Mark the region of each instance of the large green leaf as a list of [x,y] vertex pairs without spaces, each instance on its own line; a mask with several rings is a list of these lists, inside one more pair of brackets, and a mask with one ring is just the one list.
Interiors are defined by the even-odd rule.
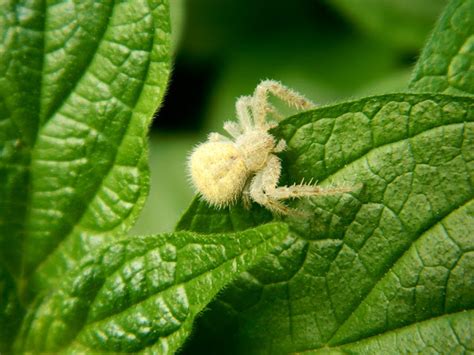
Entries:
[[127,231],[136,219],[146,197],[148,186],[147,147],[147,129],[153,114],[163,95],[169,71],[169,17],[167,0],[153,0],[56,2],[10,0],[2,3],[0,14],[0,163],[0,259],[15,276],[19,284],[37,269],[35,284],[42,287],[66,270],[72,268],[79,259],[104,240]]
[[173,353],[179,348],[190,333],[194,318],[226,284],[281,242],[288,235],[288,227],[282,223],[266,225],[239,233],[219,235],[202,235],[186,232],[143,237],[131,237],[109,245],[94,257],[83,263],[73,272],[53,291],[43,299],[27,317],[18,346],[18,351],[47,352],[102,352],[106,351],[121,352]]
[[[380,334],[427,319],[474,308],[473,260],[474,240],[472,236],[474,228],[472,200],[474,193],[474,98],[421,94],[395,94],[373,97],[321,108],[292,117],[282,122],[273,133],[288,142],[288,150],[282,154],[285,175],[282,183],[296,183],[313,178],[323,186],[334,185],[354,186],[354,191],[343,195],[307,199],[293,202],[293,207],[306,211],[309,217],[296,216],[285,218],[290,225],[290,237],[259,264],[228,287],[202,319],[190,350],[218,348],[224,343],[242,353],[260,353],[297,351],[332,346]],[[204,232],[237,230],[269,219],[270,215],[259,209],[247,213],[239,207],[217,212],[196,199],[177,227]]]
[[450,93],[455,94],[474,94],[474,0],[452,0],[448,6],[445,12],[438,22],[432,35],[424,49],[414,71],[410,87],[417,91]]

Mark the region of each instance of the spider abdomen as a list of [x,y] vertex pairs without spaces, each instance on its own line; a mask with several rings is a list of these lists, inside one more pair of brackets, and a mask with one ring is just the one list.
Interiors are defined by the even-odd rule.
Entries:
[[237,147],[231,142],[208,142],[198,146],[193,152],[190,157],[190,173],[192,181],[195,187],[204,198],[213,205],[222,206],[228,205],[235,201],[240,195],[248,178],[249,173],[241,153]]

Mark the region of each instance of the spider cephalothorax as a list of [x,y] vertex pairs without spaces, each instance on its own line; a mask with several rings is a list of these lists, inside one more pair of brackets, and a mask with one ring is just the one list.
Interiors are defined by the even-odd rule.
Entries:
[[287,147],[284,140],[277,141],[268,131],[277,124],[266,120],[268,113],[278,116],[275,109],[268,101],[268,93],[275,95],[289,105],[299,109],[309,109],[315,106],[312,102],[294,91],[273,80],[264,80],[256,88],[253,96],[243,96],[237,100],[236,107],[238,122],[225,122],[224,128],[229,134],[231,138],[215,133],[210,134],[207,141],[197,146],[193,151],[189,159],[189,170],[192,182],[202,198],[212,205],[219,206],[230,205],[239,199],[243,200],[245,206],[249,206],[252,200],[274,212],[281,214],[288,214],[291,210],[280,200],[327,194],[341,193],[349,190],[345,188],[324,189],[318,186],[306,184],[277,187],[281,171],[281,160],[274,154],[282,151]]

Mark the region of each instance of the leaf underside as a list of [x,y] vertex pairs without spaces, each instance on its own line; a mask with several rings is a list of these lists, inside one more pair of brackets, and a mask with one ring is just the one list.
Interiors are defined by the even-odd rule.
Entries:
[[71,353],[96,351],[131,352],[144,352],[166,354],[175,353],[190,333],[194,318],[210,301],[222,287],[281,242],[287,236],[288,228],[284,223],[267,225],[235,234],[200,235],[192,232],[184,232],[142,237],[130,237],[109,245],[95,256],[82,264],[37,304],[24,323],[17,352],[64,352]]

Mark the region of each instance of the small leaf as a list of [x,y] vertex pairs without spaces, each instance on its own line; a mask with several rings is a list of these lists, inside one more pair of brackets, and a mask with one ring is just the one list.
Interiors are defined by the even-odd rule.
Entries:
[[9,1],[2,3],[0,14],[1,57],[0,62],[0,255],[12,273],[22,282],[36,270],[34,286],[45,287],[103,241],[127,231],[136,219],[146,197],[148,188],[147,133],[151,118],[163,95],[168,77],[170,62],[169,17],[167,0],[48,2],[34,0],[29,2]]
[[410,86],[412,90],[423,92],[437,92],[457,94],[474,94],[474,0],[452,0],[436,26],[432,35],[424,49],[414,71]]
[[274,223],[235,234],[201,235],[189,232],[181,232],[152,236],[127,238],[110,245],[70,274],[60,285],[40,302],[37,308],[26,317],[23,331],[18,351],[49,352],[127,352],[174,353],[182,344],[190,333],[194,318],[210,301],[220,289],[282,241],[288,233],[287,225]]
[[[272,133],[286,140],[288,148],[282,155],[284,175],[281,184],[298,183],[302,180],[318,180],[322,186],[354,186],[353,192],[336,196],[316,197],[292,202],[292,207],[309,213],[307,218],[289,217],[284,220],[290,224],[290,236],[259,263],[229,286],[211,306],[212,311],[203,315],[195,336],[188,349],[191,353],[205,350],[223,352],[219,345],[235,348],[238,353],[290,352],[336,345],[384,333],[428,319],[474,307],[473,261],[472,256],[474,226],[472,200],[474,196],[474,98],[419,94],[393,94],[368,98],[321,108],[286,119]],[[241,212],[240,207],[217,211],[196,200],[178,224],[178,229],[196,230],[209,233],[216,229],[222,232],[261,222],[253,216],[266,215],[258,206],[250,215]]]

